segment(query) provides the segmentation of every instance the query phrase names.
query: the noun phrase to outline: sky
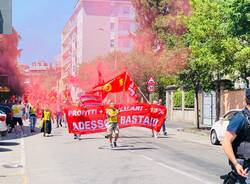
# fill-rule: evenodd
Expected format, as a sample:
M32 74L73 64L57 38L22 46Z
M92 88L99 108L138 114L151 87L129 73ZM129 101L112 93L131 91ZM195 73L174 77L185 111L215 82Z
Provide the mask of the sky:
M12 0L13 7L12 12L13 26L20 35L21 36L21 40L19 44L19 49L22 49L21 57L19 58L19 62L27 64L30 64L35 61L40 60L44 60L49 62L53 61L54 58L60 54L61 42L61 35L63 28L68 20L72 14L77 0Z

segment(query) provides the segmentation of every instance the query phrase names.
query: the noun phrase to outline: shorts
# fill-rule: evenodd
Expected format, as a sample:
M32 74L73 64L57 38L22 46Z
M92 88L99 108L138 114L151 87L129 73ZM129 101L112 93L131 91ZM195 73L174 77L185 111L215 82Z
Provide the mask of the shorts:
M107 128L107 133L108 135L112 135L114 132L114 134L118 134L119 132L119 130L118 123L108 123Z
M13 125L17 125L17 123L21 126L23 126L23 123L22 118L14 117L13 116L12 122L13 120Z

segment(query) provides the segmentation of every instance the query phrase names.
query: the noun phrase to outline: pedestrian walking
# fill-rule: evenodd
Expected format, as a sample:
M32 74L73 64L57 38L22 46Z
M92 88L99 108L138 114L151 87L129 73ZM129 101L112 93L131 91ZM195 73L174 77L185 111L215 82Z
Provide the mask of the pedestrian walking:
M165 135L167 135L166 126L166 117L164 120L164 124L163 122L161 129L162 128L163 135L167 136ZM158 101L158 105L163 105L162 100L163 99L159 99Z
M37 120L36 108L34 106L30 106L29 114L30 128L31 133L35 132L35 128Z
M24 116L25 120L29 121L30 119L29 115L30 117L31 104L26 100L23 105L24 105Z
M118 121L118 117L119 111L115 106L113 102L110 102L110 104L108 108L106 108L107 120L108 120L107 123L106 128L107 126L107 138L109 138L110 148L117 147L117 141L119 137L119 132ZM115 134L115 138L113 143L113 141L113 134Z
M250 172L249 174L250 166L250 89L246 89L246 106L241 112L237 113L230 119L229 124L226 131L222 145L225 153L229 160L230 165L232 169L232 172L230 172L224 181L224 184L228 184L232 183L239 184L250 184Z
M61 108L59 109L58 110L56 114L56 116L57 128L62 127L62 120L63 116Z
M23 122L22 118L23 118L25 111L24 113L25 108L22 104L21 100L16 100L15 104L12 107L12 114L13 118L12 119L12 123L10 133L14 127L14 130L17 136L17 132L16 128L17 122L21 128L22 134L25 135L23 127Z
M157 138L158 136L158 135L154 133L154 129L153 128L151 129L152 133L152 137L153 137ZM156 104L154 105L158 104L158 101L157 100L154 100L152 104Z
M48 108L47 106L43 112L42 117L43 121L43 125L41 131L41 132L45 132L43 134L44 137L48 136L47 137L51 134L52 128L52 113Z
M74 134L74 139L82 140L81 139L81 134ZM77 105L79 106L77 107L81 107L81 103L79 101ZM65 117L65 119L66 119L66 118Z

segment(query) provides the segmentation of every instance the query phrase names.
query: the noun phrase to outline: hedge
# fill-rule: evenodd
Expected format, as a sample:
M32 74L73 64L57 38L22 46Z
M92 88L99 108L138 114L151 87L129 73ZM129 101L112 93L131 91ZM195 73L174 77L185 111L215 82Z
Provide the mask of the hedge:
M194 91L187 91L189 92L185 92L185 103L184 106L185 104L185 108L194 108L195 100L195 95Z
M182 92L178 90L178 92L177 90L174 94L173 99L174 108L181 108L182 106Z

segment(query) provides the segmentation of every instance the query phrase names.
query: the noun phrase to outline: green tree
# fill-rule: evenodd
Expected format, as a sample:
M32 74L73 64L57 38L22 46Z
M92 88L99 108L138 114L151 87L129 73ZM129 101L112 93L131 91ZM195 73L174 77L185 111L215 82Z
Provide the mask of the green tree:
M184 103L185 108L194 108L194 100L195 98L194 91L193 90L185 92L185 99L184 97L185 101L185 105Z
M157 90L156 90L159 95L159 98L163 100L164 104L167 102L165 102L166 96L166 87L170 85L177 85L177 76L175 75L159 75L156 80L157 84Z
M175 108L181 108L182 106L182 92L179 90L178 90L174 93L173 100L173 104Z
M248 0L234 0L229 2L230 10L230 18L232 22L230 31L232 35L236 37L238 40L238 50L236 54L235 55L235 69L237 73L237 75L241 78L249 85L249 83L247 79L250 75L250 1Z
M189 68L187 72L191 72L185 75L193 76L195 80L191 80L190 87L195 87L196 94L199 87L209 90L215 90L216 94L216 118L218 121L220 114L220 98L221 90L223 86L223 81L227 75L231 73L234 61L234 55L237 51L238 40L230 34L230 28L231 22L229 14L230 10L228 5L226 1L218 0L192 0L192 15L187 20L187 27L188 31L184 37L184 43L190 48L191 52L189 59ZM198 79L203 77L205 79Z
M196 126L199 130L200 126L200 125L199 116L200 118L199 100L198 96L201 89L205 90L210 88L209 84L209 80L213 77L211 77L209 72L209 68L206 67L206 63L204 62L200 62L190 59L190 60L187 67L179 74L179 83L184 89L185 90L190 91L188 90L193 90L195 94L196 104L196 118L197 116L196 122Z

